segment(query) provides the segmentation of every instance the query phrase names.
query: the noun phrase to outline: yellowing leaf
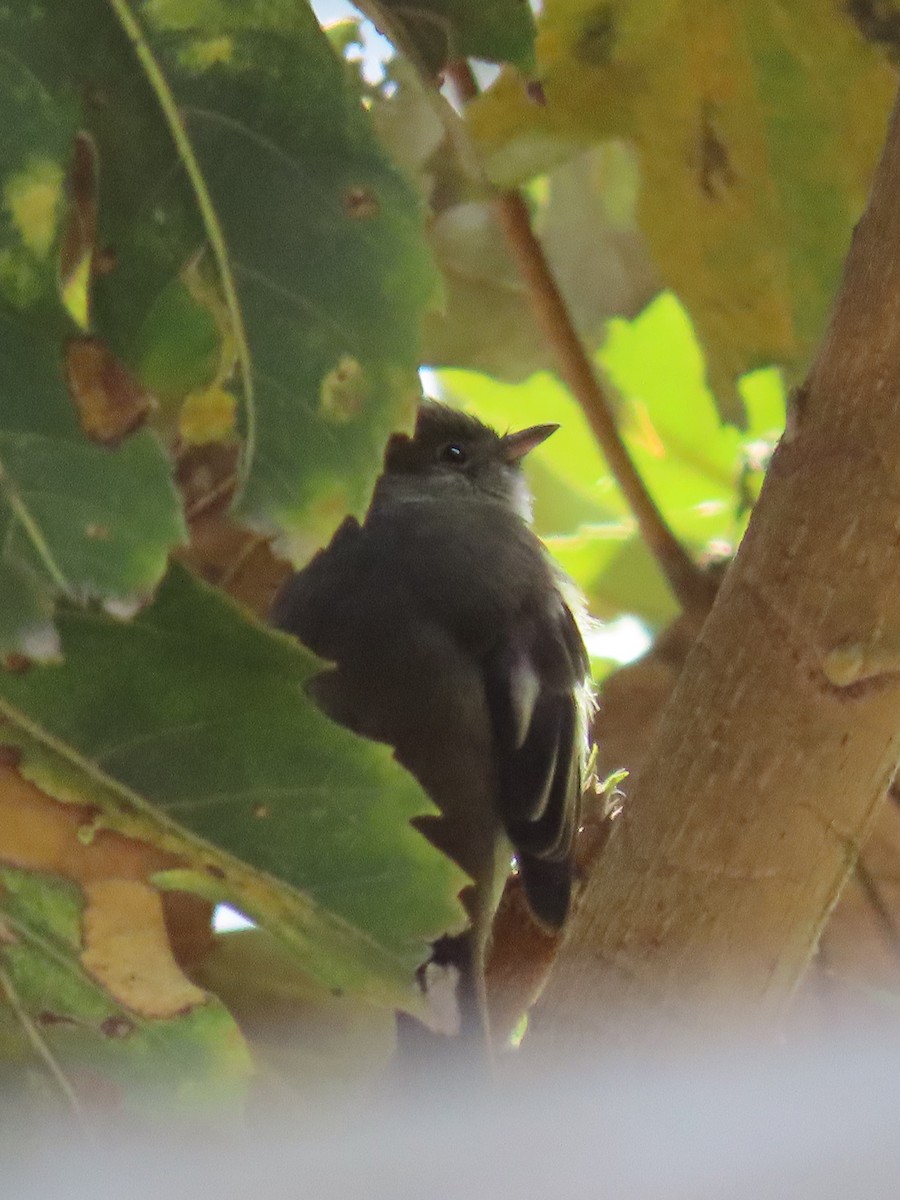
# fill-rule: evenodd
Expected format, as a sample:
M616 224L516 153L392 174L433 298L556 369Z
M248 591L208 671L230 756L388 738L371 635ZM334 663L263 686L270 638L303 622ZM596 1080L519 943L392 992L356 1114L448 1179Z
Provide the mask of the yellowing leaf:
M509 74L469 109L470 126L493 176L503 183L518 182L580 146L623 137L636 147L640 164L639 221L664 281L686 305L705 349L711 385L724 412L740 413L734 381L749 370L773 362L800 373L821 333L851 231L861 211L897 83L891 69L863 39L840 0L799 0L787 5L764 0L642 0L598 5L590 0L547 0L539 23L538 56L547 105L530 104L519 82Z
M146 1017L171 1018L205 1001L207 995L187 979L177 966L169 943L160 895L153 887L133 880L108 879L91 882L85 886L86 906L83 919L83 950L80 958L84 968L117 1002Z
M3 186L3 202L20 237L23 246L37 258L47 257L54 241L62 204L63 173L58 163L47 158L32 158L24 169L11 176Z
M175 906L147 881L151 875L181 860L141 840L126 837L100 826L100 810L87 804L62 804L22 775L24 756L4 741L0 725L0 1041L8 1070L10 1056L49 1072L49 1091L60 1091L65 1103L89 1108L102 1097L103 1105L116 1108L136 1100L151 1104L161 1085L168 1105L200 1099L229 1105L239 1100L250 1063L239 1033L219 1003L188 980L174 958L187 946L190 922L199 922L208 932L210 908L195 897L181 897ZM179 923L177 946L169 939L176 919ZM166 1047L181 1046L174 1061Z
M106 1120L125 1111L152 1111L166 1116L198 1109L232 1111L241 1106L251 1069L249 1053L236 1024L217 1000L201 992L202 1000L162 1019L150 1017L118 1000L82 965L84 910L77 890L61 878L13 869L0 863L0 1044L3 1048L5 1085L15 1084L22 1073L24 1097L33 1102L37 1081L44 1079L43 1093L54 1094L83 1118L97 1108Z
M339 424L343 424L359 417L370 393L370 386L362 366L355 358L349 355L343 355L337 365L324 376L320 390L320 411L326 420Z
M237 403L233 394L216 383L208 388L190 394L185 400L179 415L179 434L186 443L195 445L224 440L235 433Z

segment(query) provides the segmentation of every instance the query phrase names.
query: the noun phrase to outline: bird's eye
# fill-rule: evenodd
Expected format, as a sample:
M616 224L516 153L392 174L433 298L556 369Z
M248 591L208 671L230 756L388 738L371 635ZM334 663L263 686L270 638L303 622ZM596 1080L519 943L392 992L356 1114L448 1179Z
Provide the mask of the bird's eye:
M455 443L451 443L441 448L438 455L438 461L455 466L460 466L465 464L467 460L467 453L463 447Z

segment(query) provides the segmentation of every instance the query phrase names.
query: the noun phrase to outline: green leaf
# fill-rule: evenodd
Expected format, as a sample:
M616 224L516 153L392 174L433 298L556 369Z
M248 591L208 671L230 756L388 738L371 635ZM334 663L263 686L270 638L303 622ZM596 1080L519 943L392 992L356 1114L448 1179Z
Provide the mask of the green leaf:
M800 0L785 7L758 0L736 5L724 0L697 4L690 0L547 0L539 20L538 59L547 105L530 104L514 77L503 78L469 109L470 125L492 177L506 186L543 172L563 155L616 137L635 146L640 164L639 222L666 285L677 293L690 313L705 351L712 388L724 413L741 413L734 382L745 373L769 362L783 366L792 379L802 372L821 333L853 226L860 214L897 85L892 70L862 38L845 5Z
M133 10L144 59L159 73L157 125L174 105L184 120L164 154L122 164L129 190L115 202L134 254L132 275L112 273L98 285L98 309L109 320L137 282L142 315L156 303L160 242L182 273L208 243L231 311L232 329L247 395L245 474L241 512L323 539L347 509L360 510L366 502L387 433L410 416L417 391L416 369L421 311L434 285L429 258L423 245L419 201L382 154L342 63L307 8L290 0L232 5L210 0L190 4L148 0ZM205 237L183 226L189 205L201 210ZM146 362L153 343L143 320L134 326ZM155 360L166 359L166 337L151 350ZM142 199L149 189L157 202L151 213ZM180 319L166 326L177 336Z
M360 510L367 498L387 433L410 417L418 389L416 372L421 311L434 286L418 198L380 151L358 93L309 9L291 0L250 3L89 0L77 6L53 0L42 8L7 8L0 16L0 35L19 78L26 80L57 127L56 163L77 129L87 130L96 148L99 177L97 251L91 310L93 327L143 382L165 400L165 419L213 372L243 401L242 512L321 540L348 508ZM17 262L6 271L20 291L31 283Z
M421 311L433 287L430 263L422 241L420 203L379 150L357 92L311 13L291 0L235 7L209 0L187 9L181 3L147 3L140 9L145 33L185 120L186 131L221 229L245 329L255 397L255 443L242 503L243 512L324 537L346 509L359 510L367 500L386 434L410 414L417 391L416 369Z
M299 953L305 969L323 983L391 1005L417 1006L412 972L427 954L427 942L463 922L457 894L466 879L409 824L411 817L434 810L413 779L394 762L388 748L359 739L326 719L305 696L302 685L321 665L286 635L264 629L242 616L233 603L173 567L152 605L126 625L96 613L68 609L59 616L66 665L35 668L21 674L0 673L0 705L18 744L26 745L30 771L52 795L91 802L113 828L186 856L188 865L159 878L159 883L226 901L266 926Z
M117 1000L85 956L84 899L79 889L64 879L7 867L0 867L0 1056L8 1066L42 1079L41 1092L76 1110L99 1103L106 1113L127 1108L161 1113L180 1111L238 1108L243 1100L251 1069L249 1054L236 1024L219 1001L190 987L192 1001L177 1013L152 1017Z
M534 71L534 21L528 0L416 0L411 5L402 0L363 0L358 6L386 36L414 62L426 77L433 78L452 59L471 57L499 63L510 63L526 74Z
M756 421L746 432L721 422L705 378L704 360L687 315L672 294L664 293L633 322L613 321L607 339L597 358L621 398L619 418L625 440L643 479L678 537L699 551L735 549L743 533L746 512L740 487L746 487L747 446L762 439L773 445L784 424L783 389L777 379L770 379L770 393L764 404L759 382L752 385Z
M22 59L8 48L45 23L45 10L6 8L0 16L0 36L8 51L0 61L0 100L4 115L0 146L0 375L0 655L19 650L38 656L52 654L56 645L49 619L55 595L133 604L152 590L163 571L169 549L185 538L180 508L162 447L148 430L132 436L117 450L89 442L63 382L63 358L67 340L78 332L61 303L57 281L59 250L66 213L63 184L79 115L70 95L55 102ZM6 38L13 26L19 36Z

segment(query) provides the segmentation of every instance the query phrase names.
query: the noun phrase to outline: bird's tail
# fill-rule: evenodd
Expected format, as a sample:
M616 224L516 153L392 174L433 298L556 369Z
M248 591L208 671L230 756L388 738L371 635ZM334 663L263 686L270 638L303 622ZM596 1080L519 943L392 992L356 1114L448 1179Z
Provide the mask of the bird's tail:
M573 880L573 862L570 854L559 860L538 857L520 850L517 856L520 874L530 909L539 922L553 932L558 931L566 920L570 904Z

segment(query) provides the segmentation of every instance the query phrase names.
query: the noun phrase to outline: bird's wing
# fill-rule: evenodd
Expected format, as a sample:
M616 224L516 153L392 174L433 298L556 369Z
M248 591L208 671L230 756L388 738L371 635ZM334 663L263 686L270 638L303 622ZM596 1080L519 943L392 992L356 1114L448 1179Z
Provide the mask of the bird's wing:
M327 547L317 553L305 567L290 578L276 597L271 614L271 624L294 635L315 653L326 659L338 660L346 643L348 628L352 627L352 612L347 612L347 605L352 599L354 581L360 569L361 527L355 517L349 516L343 521Z
M587 735L585 706L588 659L578 627L568 606L555 592L547 599L544 610L515 624L512 632L493 648L485 663L485 688L494 729L498 756L498 812L515 848L530 905L539 919L554 927L560 925L567 911L572 871L572 849L578 826Z

